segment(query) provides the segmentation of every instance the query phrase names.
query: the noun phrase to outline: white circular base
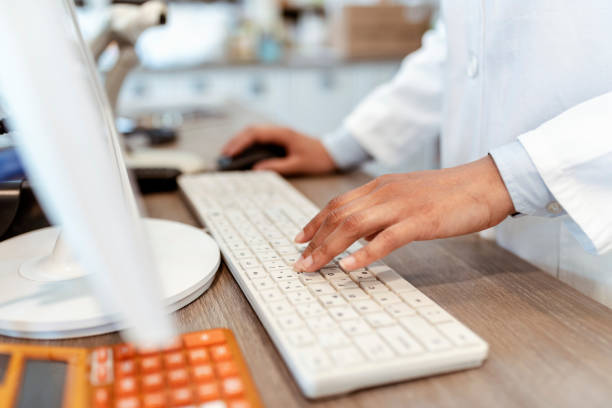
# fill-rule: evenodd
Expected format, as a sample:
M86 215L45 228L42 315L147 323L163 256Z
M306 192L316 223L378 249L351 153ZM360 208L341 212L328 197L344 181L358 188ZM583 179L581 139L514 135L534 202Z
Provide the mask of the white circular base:
M19 272L21 266L33 259L44 257L52 252L59 233L59 228L50 227L20 235L0 243L0 334L13 337L37 339L54 339L78 337L107 333L121 329L122 325L117 313L103 310L90 285L90 281L86 276L54 281L37 281L29 279ZM165 303L169 311L174 311L190 303L202 294L211 285L220 263L220 253L216 242L200 229L172 221L153 219L145 219L145 225L153 250Z

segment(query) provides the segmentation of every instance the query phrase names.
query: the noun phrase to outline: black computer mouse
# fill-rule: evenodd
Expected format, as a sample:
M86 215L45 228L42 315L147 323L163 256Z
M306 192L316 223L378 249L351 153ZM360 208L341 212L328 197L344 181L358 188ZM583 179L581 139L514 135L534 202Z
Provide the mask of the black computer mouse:
M268 159L286 157L286 151L284 147L272 144L254 144L243 151L234 157L226 156L219 157L217 161L219 170L224 171L247 170L251 169L257 162Z

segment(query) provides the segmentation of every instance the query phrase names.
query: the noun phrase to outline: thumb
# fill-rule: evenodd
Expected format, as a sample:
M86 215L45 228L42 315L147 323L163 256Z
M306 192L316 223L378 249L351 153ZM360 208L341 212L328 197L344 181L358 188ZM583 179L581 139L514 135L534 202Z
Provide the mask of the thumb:
M253 168L255 170L268 170L277 172L281 174L289 174L297 172L297 163L295 159L288 157L283 158L279 158L264 160L257 163L255 165Z

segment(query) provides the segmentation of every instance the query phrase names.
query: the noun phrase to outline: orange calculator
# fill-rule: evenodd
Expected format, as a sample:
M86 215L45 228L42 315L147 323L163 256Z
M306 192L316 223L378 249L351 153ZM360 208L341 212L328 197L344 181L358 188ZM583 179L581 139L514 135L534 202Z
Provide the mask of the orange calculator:
M22 345L18 344L0 344L0 408L155 408L178 407L219 408L261 408L262 404L241 352L231 331L227 329L213 329L181 335L171 346L160 350L135 349L130 343L92 349Z

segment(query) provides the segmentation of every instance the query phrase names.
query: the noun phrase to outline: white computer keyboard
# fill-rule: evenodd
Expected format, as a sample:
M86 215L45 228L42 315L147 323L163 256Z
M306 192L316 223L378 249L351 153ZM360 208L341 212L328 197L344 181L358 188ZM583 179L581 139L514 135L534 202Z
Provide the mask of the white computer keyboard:
M333 395L371 386L478 366L487 356L489 345L381 261L364 268L347 274L337 266L337 260L361 247L358 242L317 273L295 273L292 268L305 244L293 244L293 238L319 209L277 174L265 172L233 172L182 176L179 185L196 214L218 242L226 263L277 347L305 395L311 398Z

